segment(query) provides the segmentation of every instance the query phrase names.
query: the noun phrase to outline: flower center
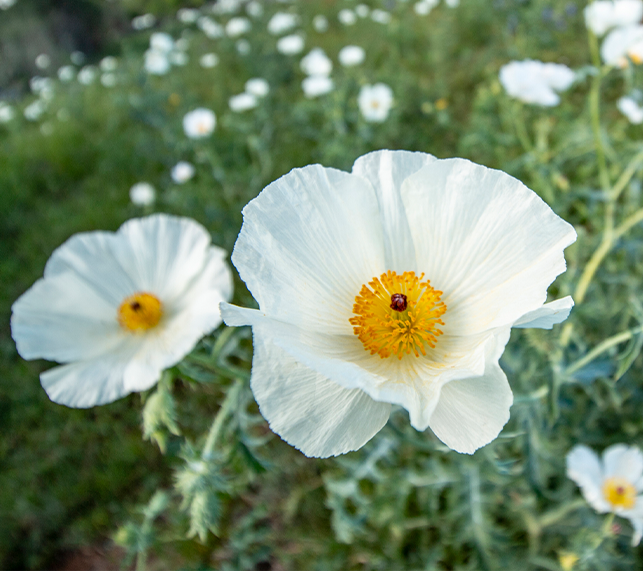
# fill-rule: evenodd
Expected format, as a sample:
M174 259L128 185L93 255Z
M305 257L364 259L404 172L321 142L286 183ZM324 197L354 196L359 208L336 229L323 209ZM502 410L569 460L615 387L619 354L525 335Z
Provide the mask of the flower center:
M367 352L379 354L381 358L387 358L395 354L400 360L404 354L426 355L426 346L435 348L437 337L443 333L437 326L445 324L440 318L446 311L446 305L440 299L442 292L431 287L429 280L422 282L423 274L418 277L414 272L405 272L400 275L390 270L378 277L374 277L367 285L363 285L355 300L353 312L356 316L348 319Z
M636 499L636 489L633 484L623 478L617 477L612 477L605 480L602 490L605 500L615 508L622 508L629 509L634 506Z
M117 315L119 324L125 329L131 332L137 333L146 331L157 326L163 314L163 309L161 301L152 294L143 292L139 292L125 298L119 307Z

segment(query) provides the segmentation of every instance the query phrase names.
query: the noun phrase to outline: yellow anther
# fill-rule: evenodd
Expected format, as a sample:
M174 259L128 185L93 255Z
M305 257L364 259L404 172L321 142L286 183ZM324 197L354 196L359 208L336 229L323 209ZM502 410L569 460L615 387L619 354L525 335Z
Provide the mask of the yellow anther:
M126 298L119 307L117 316L119 324L125 329L131 332L137 333L146 331L157 326L163 314L163 309L161 301L153 294L142 292L138 292Z
M618 477L611 477L604 481L602 489L605 500L615 508L620 508L631 509L634 505L636 501L636 489L634 485L624 478Z

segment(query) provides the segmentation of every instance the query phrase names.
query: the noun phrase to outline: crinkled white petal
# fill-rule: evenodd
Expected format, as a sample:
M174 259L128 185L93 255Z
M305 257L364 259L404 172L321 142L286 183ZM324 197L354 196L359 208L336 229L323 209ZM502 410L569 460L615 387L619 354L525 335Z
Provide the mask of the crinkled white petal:
M535 310L545 302L547 287L566 268L562 250L576 239L576 233L572 226L560 218L534 193L517 180L503 172L486 168L463 159L448 159L433 162L407 178L402 187L402 196L415 246L418 263L435 288L444 292L442 299L447 306L443 330L453 335L469 335L514 323L527 312Z
M541 307L524 315L515 322L513 327L520 328L531 328L552 329L553 325L560 323L568 318L574 303L570 295L566 297L547 303Z
M368 180L375 190L380 211L385 249L386 268L399 273L416 269L417 264L413 242L400 192L402 184L406 178L426 165L436 160L432 155L416 152L382 150L369 153L358 158L352 168L352 173Z
M284 351L255 331L251 387L263 415L269 423L273 431L308 456L319 457L329 457L359 449L383 427L389 416L390 404L376 402L360 389L346 389L336 383L299 363Z
M618 477L623 478L634 484L640 479L643 474L643 453L637 448L620 444L609 446L603 453L604 476L607 478L612 477Z
M603 496L602 488L604 476L601 464L597 455L589 448L583 445L576 445L567 455L566 461L567 469L567 476L571 479L579 486L584 497L590 505L600 513L605 513L611 511L610 505L606 501Z
M643 40L643 26L639 25L634 25L620 28L613 29L605 38L601 46L601 56L606 64L624 67L627 63L628 50Z

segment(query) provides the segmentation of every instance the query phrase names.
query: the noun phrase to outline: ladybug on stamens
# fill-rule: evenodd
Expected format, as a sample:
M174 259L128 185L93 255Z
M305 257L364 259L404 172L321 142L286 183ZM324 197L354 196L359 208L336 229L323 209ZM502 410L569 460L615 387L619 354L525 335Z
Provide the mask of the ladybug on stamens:
M396 311L401 312L407 310L407 296L400 293L396 293L391 296L391 301L390 308Z

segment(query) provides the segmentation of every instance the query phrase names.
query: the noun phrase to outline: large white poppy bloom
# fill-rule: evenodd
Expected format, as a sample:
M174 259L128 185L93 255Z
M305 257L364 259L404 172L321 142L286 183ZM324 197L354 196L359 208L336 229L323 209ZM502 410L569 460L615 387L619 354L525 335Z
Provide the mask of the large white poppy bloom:
M386 424L393 403L408 409L412 426L421 431L429 427L448 447L469 454L494 439L507 421L513 393L498 363L513 326L549 328L567 317L573 303L569 297L545 305L548 285L566 268L562 250L576 239L575 229L556 215L537 195L511 176L461 159L438 160L429 154L384 150L359 157L350 173L315 165L296 169L269 185L243 209L244 222L231 259L261 308L255 311L222 303L223 320L230 326L252 325L255 342L251 386L264 417L281 437L309 456L328 457L360 448Z
M585 7L584 14L586 26L594 32L597 36L601 36L611 29L621 27L637 24L643 16L643 0L596 0Z
M526 60L522 61L513 61L500 68L499 79L508 95L526 103L549 107L559 105L560 98L557 92L565 91L573 84L575 77L574 71L562 64L546 63L535 60Z
M622 517L629 519L634 529L632 545L637 545L643 535L643 455L637 447L631 447L621 444L615 444L604 450L601 461L591 449L583 445L577 445L567 454L567 476L578 484L585 499L599 513L612 512Z
M84 408L111 402L129 393L148 389L156 383L164 369L175 364L191 350L199 339L222 323L217 304L230 298L232 290L231 273L224 261L226 252L210 244L210 235L201 225L190 219L160 214L126 222L116 233L100 231L76 234L55 250L46 265L43 278L38 281L14 303L11 327L19 354L26 359L44 358L65 364L41 373L41 383L52 401L72 407Z
M623 68L627 67L629 59L636 64L641 64L643 61L643 25L634 25L615 29L607 35L601 46L601 57L606 64Z

